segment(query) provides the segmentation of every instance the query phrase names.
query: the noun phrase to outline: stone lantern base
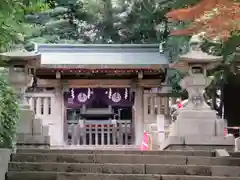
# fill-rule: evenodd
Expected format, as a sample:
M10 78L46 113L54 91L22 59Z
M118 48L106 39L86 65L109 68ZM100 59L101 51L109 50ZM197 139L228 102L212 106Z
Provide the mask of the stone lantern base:
M186 109L188 108L180 110L178 115L176 121L171 124L169 137L160 144L160 149L165 150L165 149L180 150L186 149L187 150L212 150L222 148L232 151L234 148L234 137L224 137L224 120L216 118L216 112L210 109L200 109L196 110L192 109Z
M32 147L45 148L49 148L50 144L50 139L48 135L48 133L43 133L46 127L43 127L41 119L39 119L35 118L35 114L33 110L30 109L30 107L26 101L24 96L26 89L32 85L33 81L33 76L30 74L25 73L25 71L21 68L10 68L9 71L9 81L14 90L20 97L19 105L20 107L20 117L17 124L16 136L17 140L16 143L17 147L21 146L22 147Z
M20 114L20 118L17 127L17 136L16 134L17 140L16 142L17 148L43 148L49 148L50 146L50 138L46 129L47 127L42 126L42 122L41 119L35 118L35 114L33 110L30 109L28 105L21 105Z

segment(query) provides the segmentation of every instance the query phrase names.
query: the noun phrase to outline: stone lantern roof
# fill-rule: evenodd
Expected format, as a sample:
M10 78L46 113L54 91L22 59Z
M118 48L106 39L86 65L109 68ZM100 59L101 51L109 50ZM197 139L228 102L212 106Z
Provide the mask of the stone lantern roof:
M18 49L20 50L15 50L8 52L0 53L0 60L6 62L6 66L16 65L23 66L27 66L25 65L31 66L35 66L33 67L40 66L41 62L41 54L36 52L29 52L24 50Z
M196 63L210 63L216 61L218 61L222 59L222 56L214 56L204 52L201 50L200 46L202 42L199 36L200 35L193 35L189 42L190 46L190 50L189 52L185 54L180 56L180 61L185 61L191 63L191 62Z
M2 53L0 53L0 60L3 61L5 66L19 66L23 67L27 66L32 67L37 67L41 65L41 54L35 51L29 52L24 48L24 37L22 34L18 33L17 35L16 33L16 38L15 43L10 51Z
M212 68L221 61L222 57L223 56L217 56L211 55L202 51L200 47L202 41L200 37L200 35L193 35L189 42L190 47L190 51L189 52L185 54L180 56L178 61L174 64L173 63L173 68L179 69L182 70L187 71L190 64L202 64L207 65L207 68L210 69Z

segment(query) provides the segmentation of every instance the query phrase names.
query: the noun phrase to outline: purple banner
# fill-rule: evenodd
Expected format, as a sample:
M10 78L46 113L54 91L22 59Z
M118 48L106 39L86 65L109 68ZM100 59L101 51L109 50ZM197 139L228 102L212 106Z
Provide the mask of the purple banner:
M83 105L91 106L91 103L94 103L95 100L100 100L109 105L116 106L132 106L134 101L132 92L131 92L129 88L78 88L74 88L69 90L69 92L64 92L64 97L65 105L70 108L79 108Z
M113 105L122 106L129 106L133 105L133 98L132 93L131 93L129 88L111 88L107 89L104 89L105 92L103 93L102 97L105 102L110 105L115 106Z
M65 105L70 108L78 108L83 107L81 106L85 104L87 105L93 102L95 95L92 89L90 88L71 88L69 91L64 93L64 97Z

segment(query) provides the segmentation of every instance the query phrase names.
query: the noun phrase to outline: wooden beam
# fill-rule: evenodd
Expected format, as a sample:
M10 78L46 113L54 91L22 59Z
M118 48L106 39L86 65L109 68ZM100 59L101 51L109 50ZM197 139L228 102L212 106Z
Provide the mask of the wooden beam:
M88 79L68 80L55 80L57 79L50 80L42 79L38 79L38 87L59 87L63 84L65 84L70 88L102 88L114 87L118 88L124 87L130 87L133 85L133 81L131 79L127 80L117 80L111 79L107 80L97 79ZM136 83L140 86L149 88L154 87L160 87L161 85L160 80L158 79L145 79L147 80L141 79L143 80L138 80Z
M78 80L68 80L68 83L69 87L89 87L93 88L104 87L130 87L131 85L131 80L114 80L108 79L110 80L94 79L90 79L82 80L84 79L80 79Z
M161 80L159 79L143 79L138 81L139 86L146 87L146 88L150 88L161 87L162 85L161 84Z
M40 87L60 87L61 83L60 84L60 80L54 79L37 79L37 86Z

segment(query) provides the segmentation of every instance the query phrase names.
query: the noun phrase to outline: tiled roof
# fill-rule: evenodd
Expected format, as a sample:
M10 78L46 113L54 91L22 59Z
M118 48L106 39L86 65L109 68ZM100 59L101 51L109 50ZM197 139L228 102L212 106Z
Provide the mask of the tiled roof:
M164 54L159 53L159 46L156 44L77 44L79 45L71 44L39 44L37 47L37 51L42 54L41 62L42 66L51 67L75 67L76 65L82 68L88 68L85 66L92 65L99 65L104 66L101 68L110 68L104 65L116 66L133 65L140 68L143 68L150 65L168 65L168 61Z

